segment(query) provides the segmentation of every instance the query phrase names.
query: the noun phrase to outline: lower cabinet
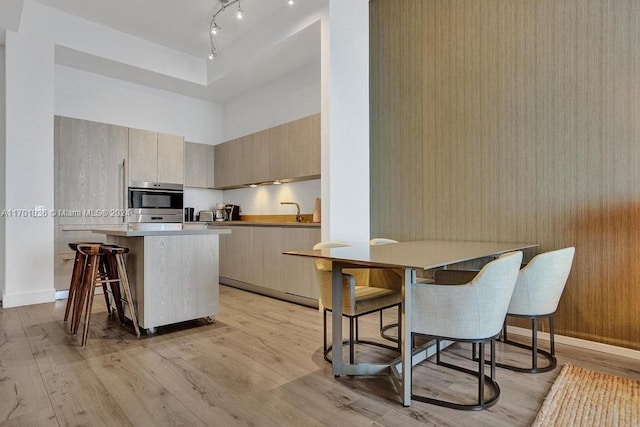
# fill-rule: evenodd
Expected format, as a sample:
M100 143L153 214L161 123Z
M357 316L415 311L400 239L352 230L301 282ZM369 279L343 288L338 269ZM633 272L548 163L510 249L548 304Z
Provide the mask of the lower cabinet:
M312 259L285 255L281 252L292 250L310 250L320 239L320 228L286 226L231 226L232 234L220 235L220 282L245 288L272 296L293 300L299 298L308 299L309 305L314 305L318 298L314 263Z

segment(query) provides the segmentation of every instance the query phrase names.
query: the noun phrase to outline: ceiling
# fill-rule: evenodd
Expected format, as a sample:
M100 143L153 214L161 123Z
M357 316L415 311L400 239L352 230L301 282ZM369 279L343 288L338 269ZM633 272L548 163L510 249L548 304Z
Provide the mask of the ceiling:
M294 30L287 39L253 52L244 60L216 73L216 79L210 79L207 87L183 81L179 82L165 76L151 76L143 70L137 70L124 64L105 64L105 59L62 49L56 49L57 63L140 83L149 81L149 85L217 102L224 103L268 82L309 67L315 63L320 64L320 24ZM35 0L42 4L128 34L201 58L206 59L210 51L208 30L213 13L221 6L218 0ZM218 59L226 52L234 48L234 44L256 30L267 31L275 26L288 25L286 20L295 7L309 7L310 2L322 7L327 0L298 0L293 6L289 6L286 0L240 0L244 16L241 22L235 18L236 5L232 6L218 16L217 21L222 30L214 39L220 55L210 64L214 67L223 62Z

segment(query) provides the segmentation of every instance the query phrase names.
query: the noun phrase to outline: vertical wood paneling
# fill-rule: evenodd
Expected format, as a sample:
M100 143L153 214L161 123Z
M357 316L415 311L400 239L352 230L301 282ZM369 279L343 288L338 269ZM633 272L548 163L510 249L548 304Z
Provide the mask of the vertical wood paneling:
M640 4L633 0L372 0L371 5L371 169L372 235L405 240L432 238L539 242L541 251L576 245L576 260L556 317L557 333L640 349L640 232Z

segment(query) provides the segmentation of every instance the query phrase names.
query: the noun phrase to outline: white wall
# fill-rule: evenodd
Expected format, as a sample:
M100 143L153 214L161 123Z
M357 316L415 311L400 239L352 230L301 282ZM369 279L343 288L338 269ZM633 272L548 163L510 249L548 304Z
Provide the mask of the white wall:
M297 213L294 206L286 206L280 205L280 201L291 201L299 203L303 214L311 214L313 210L315 198L320 196L320 180L305 181L288 183L284 183L280 185L266 185L255 188L244 188L224 191L224 202L241 206L241 215L288 215Z
M193 207L196 215L201 210L214 210L216 204L224 202L223 190L215 190L200 188L184 188L184 207Z
M5 208L5 173L6 169L5 164L5 49L3 45L0 45L0 212ZM5 272L5 250L0 255L0 301L4 292ZM5 218L0 216L0 248L5 248Z
M308 116L320 112L321 101L320 72L320 62L298 70L294 73L278 79L225 105L224 112L224 137L226 141Z
M55 65L55 114L65 116L124 126L157 131L184 136L187 141L214 145L223 141L223 107L214 103L104 76L60 65Z
M6 158L6 208L33 212L35 206L43 206L47 209L52 209L54 188L53 173L54 59L54 49L46 34L42 34L36 29L37 23L23 18L20 33L6 32ZM53 219L49 217L28 217L6 217L5 242L5 285L3 297L3 307L9 307L53 301L55 293L53 282Z

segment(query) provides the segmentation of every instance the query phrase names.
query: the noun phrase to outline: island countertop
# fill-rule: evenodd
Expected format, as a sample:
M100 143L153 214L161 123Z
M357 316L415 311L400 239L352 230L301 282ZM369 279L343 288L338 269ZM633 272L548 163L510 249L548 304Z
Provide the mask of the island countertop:
M93 228L92 226L91 231L95 233L123 237L136 237L159 236L180 236L191 235L214 234L230 234L232 230L223 228L207 229L201 229L193 228L178 230L136 230L125 228Z

